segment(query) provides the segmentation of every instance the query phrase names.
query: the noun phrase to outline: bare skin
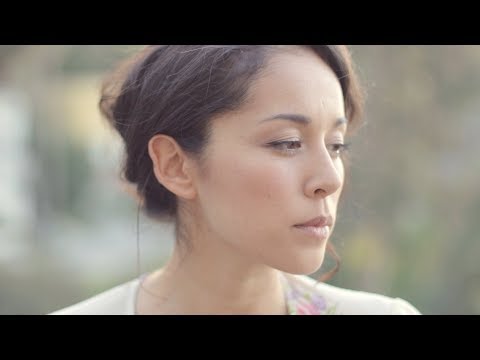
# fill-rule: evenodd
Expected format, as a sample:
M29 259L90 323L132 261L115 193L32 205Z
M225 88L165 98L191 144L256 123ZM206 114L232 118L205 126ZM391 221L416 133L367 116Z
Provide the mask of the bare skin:
M329 237L334 227L338 202L344 182L344 167L335 145L344 143L346 129L343 97L340 85L334 73L319 57L309 50L295 47L290 50L274 53L261 77L250 88L249 101L238 110L213 119L213 134L207 149L206 161L202 166L187 156L173 139L165 135L157 135L148 142L156 179L177 196L182 212L182 221L187 227L189 247L175 246L171 257L164 267L146 277L138 294L136 311L140 314L287 314L286 305L280 276L283 272L295 274L310 274L318 270L322 264L328 239L322 241L306 235L293 226L321 215L330 216L333 222L329 229ZM265 120L280 114L294 114L309 119L309 123L289 120L282 116L272 120ZM283 144L271 145L281 141L288 141Z

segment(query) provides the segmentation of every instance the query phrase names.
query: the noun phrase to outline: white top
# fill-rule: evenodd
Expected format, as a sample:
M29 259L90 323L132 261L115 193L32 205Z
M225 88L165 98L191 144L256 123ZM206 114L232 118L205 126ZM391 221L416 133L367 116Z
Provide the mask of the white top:
M284 278L285 292L289 314L319 314L372 315L420 315L419 311L407 301L399 298L393 298L378 294L340 288L327 284L318 282L308 276L300 275L286 275ZM135 315L136 298L141 279L135 279L68 307L51 313L51 315Z

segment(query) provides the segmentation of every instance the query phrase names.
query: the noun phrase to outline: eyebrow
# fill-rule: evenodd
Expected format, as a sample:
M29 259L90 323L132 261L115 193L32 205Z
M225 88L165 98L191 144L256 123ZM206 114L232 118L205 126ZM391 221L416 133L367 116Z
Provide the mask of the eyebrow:
M278 114L267 118L260 121L259 124L269 121L274 120L284 120L293 122L305 126L311 123L311 119L303 115L299 114ZM340 127L341 125L348 124L348 120L344 117L340 117L338 118L337 118L334 124L334 128Z

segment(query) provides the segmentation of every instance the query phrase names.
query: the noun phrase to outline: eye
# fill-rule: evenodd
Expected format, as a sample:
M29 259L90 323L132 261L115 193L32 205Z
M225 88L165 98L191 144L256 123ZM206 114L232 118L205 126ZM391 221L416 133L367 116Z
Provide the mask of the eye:
M302 144L301 141L295 140L288 140L286 141L282 141L270 143L269 145L275 148L288 155L291 155L295 153L300 149Z
M328 148L331 152L332 156L332 158L337 158L343 154L343 153L347 152L350 146L350 143L336 143L328 146Z

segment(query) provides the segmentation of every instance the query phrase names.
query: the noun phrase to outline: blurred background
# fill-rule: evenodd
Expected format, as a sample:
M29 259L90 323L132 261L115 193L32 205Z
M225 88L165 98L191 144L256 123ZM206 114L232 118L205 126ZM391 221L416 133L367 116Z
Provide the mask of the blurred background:
M480 314L480 189L480 140L480 46L351 46L360 76L367 91L366 124L352 140L352 162L348 186L340 207L336 228L332 239L342 260L340 272L329 282L335 285L405 298L426 314ZM123 144L100 116L97 105L101 81L115 63L144 46L0 46L0 314L44 314L75 303L162 265L173 247L173 227L156 223L141 214L139 220L140 266L137 270L137 203L119 179ZM321 271L326 271L334 264L328 257Z

